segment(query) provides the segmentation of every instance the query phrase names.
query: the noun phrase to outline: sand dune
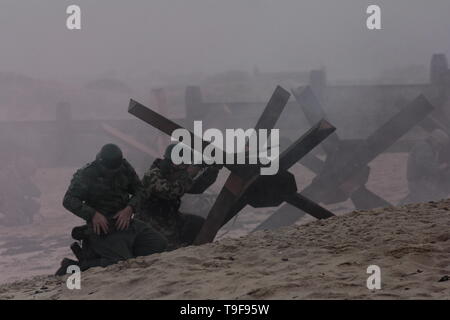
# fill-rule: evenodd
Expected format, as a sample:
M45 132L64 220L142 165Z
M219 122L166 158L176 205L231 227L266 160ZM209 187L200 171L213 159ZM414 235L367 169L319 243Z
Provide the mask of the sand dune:
M440 202L355 212L323 221L316 221L303 225L290 227L274 232L263 231L235 239L226 239L199 247L189 247L175 251L127 261L107 268L95 268L82 274L81 290L68 290L65 285L66 277L43 276L0 286L0 299L323 299L390 299L427 298L446 299L450 298L450 281L439 281L450 275L450 199ZM381 290L370 291L366 286L368 265L378 265L381 269Z

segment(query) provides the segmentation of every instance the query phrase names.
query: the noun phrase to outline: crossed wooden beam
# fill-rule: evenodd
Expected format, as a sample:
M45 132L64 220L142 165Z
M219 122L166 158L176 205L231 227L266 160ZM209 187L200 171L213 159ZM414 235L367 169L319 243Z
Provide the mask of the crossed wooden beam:
M365 187L370 171L368 164L392 145L418 123L422 125L425 118L428 128L438 125L435 121L427 116L433 111L433 107L423 94L418 97L401 110L365 140L343 140L334 132L322 145L327 156L325 161L316 159L320 164L320 170L314 170L316 175L311 184L301 192L305 195L321 201L327 204L336 203L351 199L357 209L366 209L390 206L391 204ZM292 91L295 98L303 110L310 124L320 118L327 118L317 98L309 86ZM305 214L301 212L293 211L285 205L277 211L254 230L269 229L274 229L293 224Z
M332 213L298 192L294 176L288 171L291 167L334 132L336 128L324 119L320 119L314 126L296 141L279 156L279 169L278 174L271 176L260 176L260 165L224 165L231 171L224 185L210 211L204 225L193 244L199 245L213 241L218 231L247 205L258 207L270 207L277 206L284 202L288 203L296 207L301 211L320 219L332 217ZM280 87L277 87L257 123L255 127L256 130L265 129L269 131L273 129L290 97L290 93ZM184 128L134 100L130 100L129 112L138 118L170 136L174 130ZM211 142L202 140L204 148ZM195 136L190 132L192 140Z

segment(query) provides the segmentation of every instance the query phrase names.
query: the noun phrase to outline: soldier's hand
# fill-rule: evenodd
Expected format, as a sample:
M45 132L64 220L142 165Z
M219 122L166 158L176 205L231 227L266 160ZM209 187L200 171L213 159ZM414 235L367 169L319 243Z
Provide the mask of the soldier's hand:
M108 222L105 216L98 212L96 212L92 219L93 228L95 233L95 234L100 235L102 231L105 234L109 233L108 232Z
M116 226L119 231L128 229L133 213L132 207L128 206L126 208L118 212L113 218L116 219Z

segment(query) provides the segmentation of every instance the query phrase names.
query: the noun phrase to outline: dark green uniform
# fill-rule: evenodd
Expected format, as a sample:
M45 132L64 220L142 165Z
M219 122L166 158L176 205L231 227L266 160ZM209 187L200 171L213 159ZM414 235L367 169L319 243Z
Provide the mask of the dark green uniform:
M63 204L65 208L86 221L88 225L87 239L90 247L98 255L98 259L89 261L85 268L95 266L104 266L137 256L143 256L164 251L167 244L163 236L146 224L136 219L132 220L128 229L120 231L115 229L115 222L112 217L129 205L135 213L139 208L140 191L142 185L132 166L125 159L118 169L110 170L102 166L97 159L75 173L64 199ZM97 235L93 232L91 221L96 211L108 218L109 228L108 234Z
M145 174L143 180L142 202L143 207L138 217L154 226L158 231L162 232L168 240L170 249L192 244L204 223L204 219L200 216L189 214L184 214L179 212L182 197L185 193L198 194L203 193L217 178L219 170L213 166L209 168L195 180L190 177L185 167L171 165L169 160L165 159L157 159Z

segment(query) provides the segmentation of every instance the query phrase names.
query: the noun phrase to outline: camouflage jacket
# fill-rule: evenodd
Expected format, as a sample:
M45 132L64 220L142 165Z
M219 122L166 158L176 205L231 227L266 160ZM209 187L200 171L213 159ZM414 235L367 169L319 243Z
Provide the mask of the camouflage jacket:
M179 244L179 237L184 221L183 215L179 211L182 196L187 193L192 193L197 194L202 193L216 180L219 170L216 168L211 167L201 174L195 180L191 178L186 170L168 166L165 160L157 159L143 177L143 188L141 193L142 209L137 216L140 219L149 223L166 237L170 248L176 248Z
M130 205L136 213L138 209L139 203L139 196L142 186L140 180L132 166L125 160L118 171L110 172L102 167L97 161L92 162L76 172L64 197L63 204L65 208L86 221L90 221L97 210L110 219L119 211Z
M156 159L149 170L145 174L142 181L143 188L142 191L142 203L144 210L148 213L149 211L153 215L166 215L170 213L177 212L180 205L181 197L190 189L193 184L193 180L188 174L186 170L178 170L172 167L165 166L164 160L160 159Z
M181 198L185 193L200 194L204 192L210 185L214 183L217 178L219 170L217 168L211 167L201 174L195 180L190 177L185 169L178 169L171 166L165 166L163 159L157 159L143 177L142 203L145 210L151 214L161 214L165 216L172 212L177 212L181 202Z

